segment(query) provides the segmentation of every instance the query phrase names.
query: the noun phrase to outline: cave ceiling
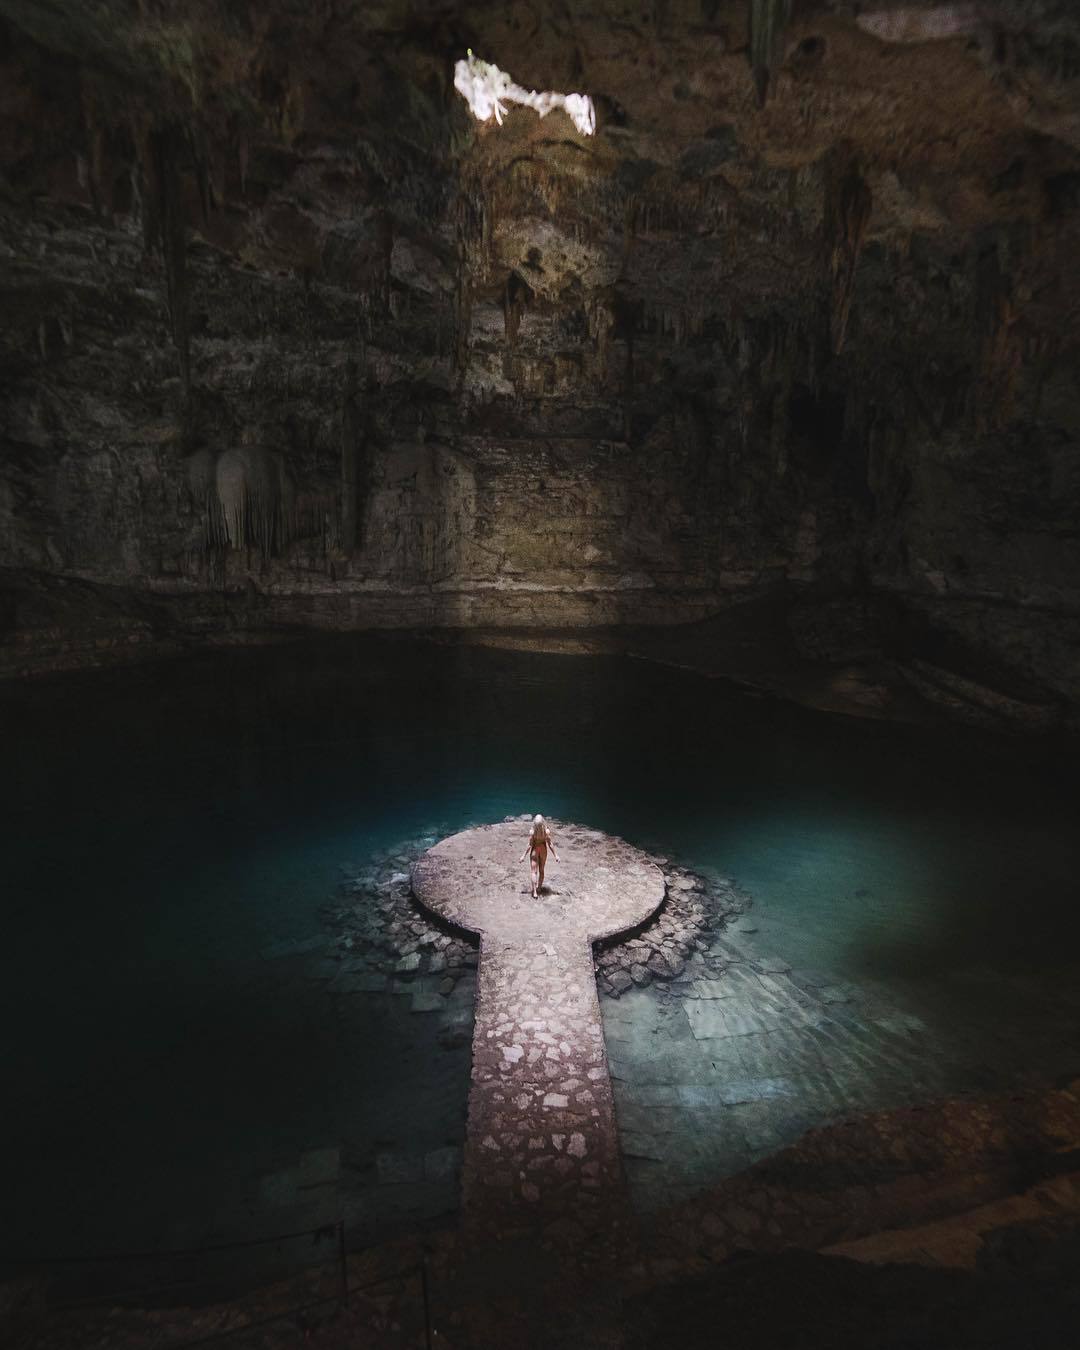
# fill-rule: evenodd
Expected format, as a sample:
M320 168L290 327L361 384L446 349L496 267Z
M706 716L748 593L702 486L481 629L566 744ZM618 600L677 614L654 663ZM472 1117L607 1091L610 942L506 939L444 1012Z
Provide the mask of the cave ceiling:
M711 379L709 355L691 340L757 319L827 339L833 355L869 332L872 346L917 347L923 323L983 324L992 349L995 325L1009 323L1009 341L1056 347L1076 329L1076 229L1062 227L1080 189L1079 14L1067 3L937 5L724 3L718 0L639 4L261 3L2 0L9 33L3 161L9 198L48 192L112 217L135 216L169 255L169 230L187 233L189 253L362 294L372 349L395 322L411 329L409 353L430 356L432 379L445 380L443 347L462 345L463 312L514 341L535 330L533 359L508 372L512 384L557 384L612 338L656 332L675 337L670 361L692 388ZM597 106L596 136L581 136L564 114L512 109L502 126L476 123L452 87L453 62L470 46L528 87L588 91ZM950 268L985 290L1007 271L1001 294L940 305ZM862 266L868 304L851 307L855 271ZM182 347L193 319L174 315ZM382 378L402 377L388 353ZM500 388L508 373L503 362L489 377Z

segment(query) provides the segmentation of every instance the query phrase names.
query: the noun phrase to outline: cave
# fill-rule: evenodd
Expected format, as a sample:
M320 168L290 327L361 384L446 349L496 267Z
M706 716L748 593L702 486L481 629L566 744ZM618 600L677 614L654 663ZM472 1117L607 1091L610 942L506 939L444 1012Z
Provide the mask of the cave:
M384 1350L772 1347L1054 1347L1072 1344L1080 1314L1080 829L1080 12L1070 0L308 0L0 0L0 661L5 903L0 1341L17 1349L363 1346Z

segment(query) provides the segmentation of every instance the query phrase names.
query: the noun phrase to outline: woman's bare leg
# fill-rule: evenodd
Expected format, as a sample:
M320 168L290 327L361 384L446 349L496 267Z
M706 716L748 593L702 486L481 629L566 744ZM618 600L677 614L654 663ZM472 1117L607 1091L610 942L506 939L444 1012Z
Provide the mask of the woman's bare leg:
M541 857L538 861L538 881L537 892L543 886L544 876L545 860Z
M538 894L538 887L542 880L542 868L538 863L537 857L534 852L530 859L530 870L532 890L532 897L536 898Z

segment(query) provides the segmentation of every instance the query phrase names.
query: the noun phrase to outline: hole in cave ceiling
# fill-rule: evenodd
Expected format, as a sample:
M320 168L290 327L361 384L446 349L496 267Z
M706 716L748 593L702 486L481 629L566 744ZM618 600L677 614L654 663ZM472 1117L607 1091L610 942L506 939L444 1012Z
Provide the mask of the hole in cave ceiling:
M506 104L515 103L534 108L542 118L555 108L563 108L581 134L592 135L595 130L595 110L590 96L579 93L564 94L551 91L538 92L526 90L512 81L510 76L493 64L478 59L469 48L467 56L455 64L455 87L465 99L474 115L479 121L488 121L493 115L500 126L508 110Z

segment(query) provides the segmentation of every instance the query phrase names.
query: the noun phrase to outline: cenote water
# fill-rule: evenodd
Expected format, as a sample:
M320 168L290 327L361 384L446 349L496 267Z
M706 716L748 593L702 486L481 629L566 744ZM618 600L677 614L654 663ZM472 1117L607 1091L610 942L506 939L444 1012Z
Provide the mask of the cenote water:
M66 1253L182 1246L283 1231L315 1216L347 1215L353 1242L453 1216L457 1182L430 1161L451 1158L462 1143L470 1051L392 992L338 998L311 969L312 956L267 957L321 938L343 874L409 839L532 810L590 824L737 881L754 899L743 940L821 985L849 991L836 1003L835 1036L755 1038L736 1050L694 1037L678 997L655 987L603 1003L633 1197L643 1207L706 1185L828 1117L951 1091L990 1089L1075 1067L1078 842L1071 766L976 738L815 714L690 674L621 658L532 655L364 637L210 655L117 673L68 676L4 691L5 928L3 997L7 1254ZM730 1076L784 1086L724 1107L723 1083Z

